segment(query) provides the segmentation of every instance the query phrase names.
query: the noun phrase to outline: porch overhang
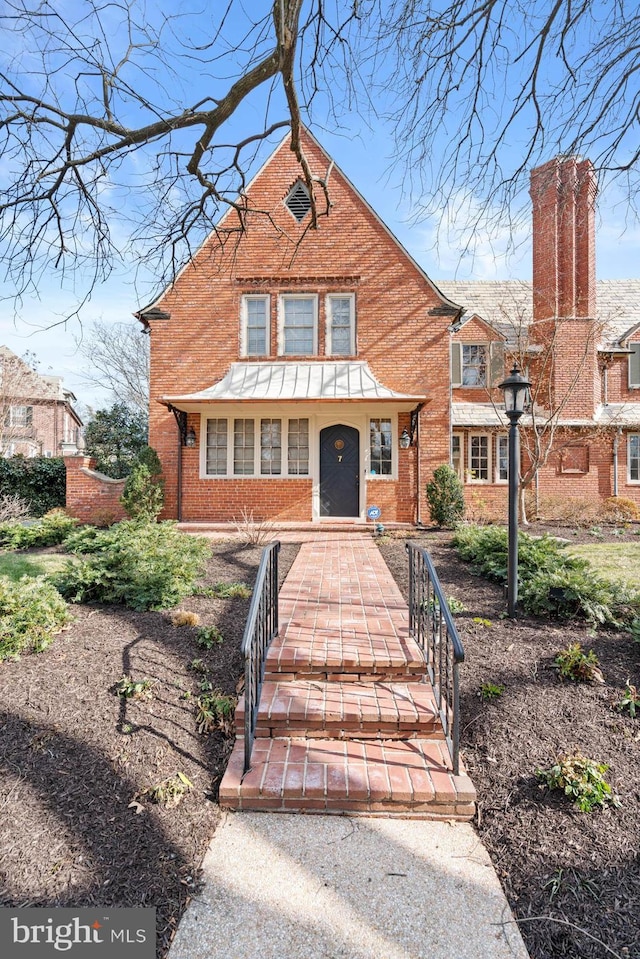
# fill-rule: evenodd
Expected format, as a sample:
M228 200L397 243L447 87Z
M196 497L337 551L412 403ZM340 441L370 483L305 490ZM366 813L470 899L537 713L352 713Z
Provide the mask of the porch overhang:
M398 412L409 411L418 404L428 402L427 394L404 394L384 385L373 375L366 362L320 362L310 363L281 362L275 363L232 363L226 375L207 389L194 393L160 397L160 403L185 412L199 412L209 405L247 403L257 404L274 403L376 403L393 404Z

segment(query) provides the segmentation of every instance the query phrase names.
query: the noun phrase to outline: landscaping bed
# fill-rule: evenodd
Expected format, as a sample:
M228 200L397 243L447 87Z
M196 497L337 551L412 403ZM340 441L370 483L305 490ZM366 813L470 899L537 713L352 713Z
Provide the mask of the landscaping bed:
M466 660L461 669L461 740L464 762L478 790L477 828L491 855L532 959L640 957L640 720L614 708L623 697L627 680L640 687L640 646L626 633L601 628L594 635L588 624L549 622L521 615L516 621L503 618L506 606L502 588L474 574L470 565L459 560L448 533L427 532L417 537L432 555L446 595L462 602L467 609L454 616L465 648ZM557 754L578 751L609 766L606 776L622 804L581 814L561 793L542 787L535 771L550 767ZM585 652L593 648L599 660L605 684L561 681L554 661L557 652L573 642L581 643ZM604 526L596 531L533 527L531 533L553 532L572 542L638 542L637 524L616 532ZM403 539L387 539L379 548L406 596L408 569ZM483 699L481 687L505 687L495 698Z
M223 719L213 731L201 735L196 727L196 703L204 678L219 696L236 698L242 667L240 649L250 598L195 595L181 602L178 609L198 614L202 625L219 629L208 649L197 645L197 627L172 625L172 612L137 612L123 606L71 605L72 621L44 652L0 663L0 904L4 906L156 906L158 919L158 956L165 955L187 902L198 886L200 865L218 819L217 790L233 742L231 725ZM253 585L262 550L235 542L215 543L202 585L237 582ZM151 686L132 699L117 694L114 688L124 675L135 681L149 680ZM292 562L298 547L284 544L279 555L281 581ZM148 790L159 785L172 797L168 806L154 802ZM40 552L20 553L37 564ZM198 670L189 665L200 659Z

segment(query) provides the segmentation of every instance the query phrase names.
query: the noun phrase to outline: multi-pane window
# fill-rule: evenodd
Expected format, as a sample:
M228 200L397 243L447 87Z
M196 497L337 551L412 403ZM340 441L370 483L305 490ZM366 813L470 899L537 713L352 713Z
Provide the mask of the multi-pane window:
M228 422L226 418L207 419L206 444L206 474L211 475L227 475L227 438Z
M9 409L7 419L7 425L15 427L26 427L32 424L33 406L11 406Z
M490 477L490 443L489 436L485 434L474 434L469 437L469 463L470 479L473 481L483 481L488 482Z
M305 418L289 419L288 426L288 471L290 475L308 475L309 471L309 420Z
M265 296L244 296L243 301L243 321L244 325L243 336L243 353L247 356L264 356L269 354L269 298Z
M260 439L260 472L264 475L280 475L282 470L282 423L281 419L262 418L261 422Z
M316 353L316 298L312 296L296 296L292 295L281 297L282 318L281 316L282 329L280 353L284 355L312 355Z
M327 355L350 355L355 352L354 335L354 300L352 296L343 296L329 295L327 299Z
M640 387L640 342L630 342L629 347L632 352L629 355L629 387Z
M508 479L508 436L504 435L498 435L496 439L496 482L506 482Z
M483 387L487 385L487 345L480 345L462 344L462 385L472 387Z
M461 480L463 479L462 456L462 437L458 434L453 434L451 442L451 464L453 469Z
M305 418L282 419L265 417L260 419L246 418L208 418L206 424L205 476L283 476L309 475L309 420Z
M628 473L630 482L640 482L640 434L628 434Z
M235 475L250 475L254 473L255 428L253 419L239 419L234 419L233 454L233 471Z
M370 419L370 475L392 475L392 428L391 419L381 418Z

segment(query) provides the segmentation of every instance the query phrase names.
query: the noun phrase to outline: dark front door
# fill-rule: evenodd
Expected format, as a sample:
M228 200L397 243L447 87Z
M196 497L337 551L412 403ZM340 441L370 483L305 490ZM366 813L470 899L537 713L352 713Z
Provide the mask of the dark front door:
M320 433L320 516L354 517L359 515L359 432L355 429L341 424L323 429Z

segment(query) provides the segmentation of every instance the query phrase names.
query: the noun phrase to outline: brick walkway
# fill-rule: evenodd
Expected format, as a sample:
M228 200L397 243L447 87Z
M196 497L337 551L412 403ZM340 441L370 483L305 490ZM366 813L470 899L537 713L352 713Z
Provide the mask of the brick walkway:
M251 766L243 777L243 700L235 716L239 735L219 791L222 807L249 810L337 812L467 819L474 813L475 789L465 773L454 777L421 650L408 634L408 607L370 535L353 533L316 534L302 546L280 592L280 631L268 653Z

